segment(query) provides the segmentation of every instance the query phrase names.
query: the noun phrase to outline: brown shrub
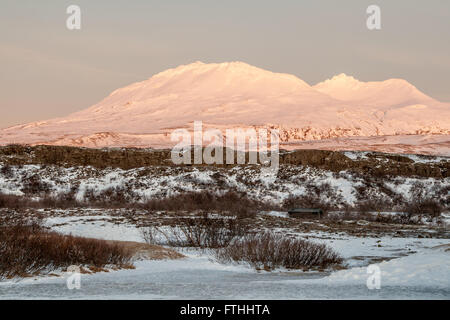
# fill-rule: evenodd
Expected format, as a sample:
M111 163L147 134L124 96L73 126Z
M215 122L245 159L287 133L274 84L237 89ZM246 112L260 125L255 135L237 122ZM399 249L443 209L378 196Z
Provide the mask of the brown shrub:
M240 219L228 217L212 217L207 214L202 215L194 217L178 218L174 221L175 226L164 229L156 227L150 227L142 229L141 233L145 241L150 244L165 244L176 247L218 248L228 246L232 240L245 234L247 230L246 224ZM165 240L160 242L156 238L159 233Z
M13 206L14 201L12 201L12 197L9 195L4 194L0 193L0 208L13 208L12 204Z
M44 194L49 192L50 188L49 184L41 180L41 178L36 174L29 177L24 178L22 181L23 186L21 191L26 194L29 195L37 195Z
M125 266L130 264L132 256L131 252L119 245L102 240L93 239L64 235L47 230L38 224L28 224L4 225L0 226L0 278L9 278L17 276L26 276L32 274L37 274L43 271L49 272L49 271L74 265L102 268L108 265Z
M403 224L414 225L423 224L423 221L419 217L411 215L407 213L403 213L387 214L380 213L374 214L370 212L357 210L358 211L353 211L335 212L328 214L325 218L326 220L335 222L340 221L356 221L363 220L373 222L391 224Z
M149 211L193 211L197 210L227 212L232 215L236 215L242 217L254 217L257 211L266 208L273 207L272 205L250 199L244 194L239 194L232 191L219 195L207 191L203 192L188 192L160 199L150 199L142 206Z
M75 199L74 195L70 193L61 193L55 196L51 196L47 195L43 197L38 200L33 200L28 197L24 196L11 195L5 194L0 193L0 208L18 209L23 208L63 208L83 207L87 205L79 202Z
M443 210L439 202L433 199L429 198L419 198L405 205L404 211L411 215L429 215L433 217L439 216Z
M151 211L214 211L235 216L244 217L254 217L257 212L261 210L268 210L277 209L276 205L260 201L250 199L246 195L230 191L220 195L208 191L196 192L188 192L162 198L156 198L148 200L143 203L135 200L129 193L122 188L110 188L97 194L91 189L87 189L85 193L85 197L82 201L78 201L75 197L77 189L74 188L68 192L62 192L56 195L43 194L39 200L32 201L29 196L21 196L7 195L0 193L0 207L9 208L58 208L81 207L114 208L133 208Z
M90 206L101 207L106 208L129 207L136 206L139 204L133 201L135 196L133 190L128 189L124 186L117 186L113 187L110 187L104 190L97 192L93 189L89 189L85 190L84 197L84 202Z
M303 195L301 196L292 196L287 198L283 201L282 208L288 210L295 208L317 208L322 209L325 214L329 210L333 209L334 206L326 202L322 201L319 197L310 195Z
M8 164L4 164L1 168L0 170L0 174L7 178L11 178L13 175L13 171L10 165Z
M335 252L325 244L320 244L305 240L290 238L281 235L270 233L264 233L262 234L252 234L236 240L226 247L216 251L216 258L222 262L229 262L248 263L257 269L271 270L278 267L283 267L291 269L298 269L325 268L342 263L343 259Z
M371 197L366 198L368 199L357 201L354 206L356 210L362 213L370 213L368 212L387 210L391 209L393 205L388 199Z
M378 213L375 217L373 221L380 223L395 224L405 224L412 225L423 224L422 220L420 218L412 216L411 215L406 213L388 214L382 214Z

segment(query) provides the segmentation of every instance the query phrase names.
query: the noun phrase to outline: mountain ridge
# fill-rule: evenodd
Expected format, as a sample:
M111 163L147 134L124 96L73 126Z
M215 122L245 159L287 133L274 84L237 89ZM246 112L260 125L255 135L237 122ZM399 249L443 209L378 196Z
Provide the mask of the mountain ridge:
M450 104L444 104L430 98L404 79L392 79L381 81L363 82L343 73L312 86L294 75L272 72L241 62L232 62L208 64L198 61L191 64L183 65L160 72L145 80L117 89L98 103L88 108L63 117L15 126L0 130L0 144L14 143L43 144L91 145L92 139L98 139L98 146L102 146L106 131L116 138L115 145L121 146L120 136L131 135L134 142L124 139L122 146L133 146L140 135L152 147L153 139L146 139L152 134L157 141L167 139L172 130L178 128L192 128L192 121L203 121L206 126L222 128L233 127L262 127L269 126L281 128L285 143L346 137L364 137L392 135L450 134ZM170 141L166 141L166 146L170 147Z

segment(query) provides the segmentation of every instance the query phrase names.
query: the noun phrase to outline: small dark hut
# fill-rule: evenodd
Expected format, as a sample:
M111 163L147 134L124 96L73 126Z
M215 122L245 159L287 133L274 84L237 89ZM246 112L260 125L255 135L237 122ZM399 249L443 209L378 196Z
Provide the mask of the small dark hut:
M318 218L320 219L323 214L323 210L318 208L295 208L288 211L288 215L291 217L298 218Z

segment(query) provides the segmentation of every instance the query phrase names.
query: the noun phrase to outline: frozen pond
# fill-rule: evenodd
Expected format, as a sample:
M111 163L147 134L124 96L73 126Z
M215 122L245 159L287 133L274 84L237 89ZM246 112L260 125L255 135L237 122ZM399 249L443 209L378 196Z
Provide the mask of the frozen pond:
M68 290L65 277L50 277L23 280L19 282L4 282L0 284L0 299L163 299L450 299L450 287L427 285L423 283L401 285L393 283L384 285L378 290L369 290L366 285L366 277L356 280L337 282L330 282L325 274L318 274L282 273L278 272L270 273L265 272L259 273L246 268L235 266L222 266L202 258L189 258L184 260L172 261L144 261L136 263L137 269L90 275L81 275L81 289Z

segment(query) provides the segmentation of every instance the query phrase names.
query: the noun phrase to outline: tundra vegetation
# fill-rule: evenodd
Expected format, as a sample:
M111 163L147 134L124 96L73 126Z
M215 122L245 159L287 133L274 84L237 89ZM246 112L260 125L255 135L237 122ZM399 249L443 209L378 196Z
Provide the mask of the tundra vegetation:
M216 165L175 166L170 163L170 150L121 149L93 149L66 147L38 146L34 147L11 145L0 148L0 195L1 259L0 274L6 277L29 274L76 264L102 268L108 265L125 266L129 264L129 255L123 248L103 241L62 235L48 230L42 226L23 221L11 223L6 218L22 214L36 216L60 210L67 212L94 208L124 216L125 221L138 225L146 242L174 247L193 247L212 251L219 261L247 263L259 269L288 268L325 268L339 265L341 258L329 248L305 240L266 232L269 228L290 227L302 233L308 228L325 228L359 235L363 233L358 226L361 220L377 225L374 232L385 230L381 226L399 226L401 234L430 223L442 226L442 212L448 212L450 205L450 161L445 157L409 156L372 153L355 153L349 157L343 152L308 150L280 153L280 164L275 183L264 179L258 166ZM298 221L259 215L260 212L285 211L296 207L321 208L325 213L319 224L304 224ZM366 225L364 231L372 229Z

